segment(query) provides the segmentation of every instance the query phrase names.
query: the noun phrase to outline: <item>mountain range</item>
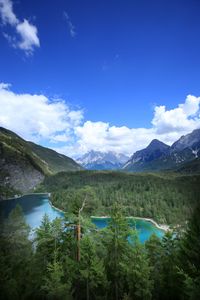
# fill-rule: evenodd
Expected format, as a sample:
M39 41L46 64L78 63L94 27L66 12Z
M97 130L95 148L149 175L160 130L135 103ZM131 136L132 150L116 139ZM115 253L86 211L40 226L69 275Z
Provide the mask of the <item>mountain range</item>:
M188 163L190 164L193 160L193 164L198 163L198 158L200 158L200 129L196 129L191 133L181 137L180 139L173 143L171 147L163 143L158 140L153 140L145 149L135 152L122 168L127 171L141 172L146 171L155 171L172 169L176 170L180 169L184 170L183 166Z
M133 154L129 159L127 155L122 154L118 154L114 152L109 152L91 151L85 154L76 161L86 169L95 170L120 170L136 172L147 172L163 170L179 170L180 167L181 172L186 171L198 170L199 169L194 167L199 164L198 159L200 156L200 129L196 129L191 133L181 137L180 139L175 142L170 146L156 139L152 140L150 144L144 149L138 151ZM190 167L190 163L193 161L191 168ZM183 165L188 163L188 167Z
M78 159L77 158L77 162L85 168L91 170L114 170L121 169L122 167L128 159L128 156L124 155L125 154L116 153L111 151L107 152L96 151L92 150L93 151L88 152Z
M200 173L200 129L193 130L193 132L182 137L170 146L160 141L155 139L145 148L136 152L129 159L126 155L113 152L90 151L81 157L76 162L72 159L55 151L25 140L13 132L4 128L0 127L0 198L4 198L9 196L10 190L12 195L18 192L23 193L32 190L41 183L46 176L52 175L61 172L76 171L85 169L96 170L118 170L132 172L152 172L166 170L170 170L186 174Z

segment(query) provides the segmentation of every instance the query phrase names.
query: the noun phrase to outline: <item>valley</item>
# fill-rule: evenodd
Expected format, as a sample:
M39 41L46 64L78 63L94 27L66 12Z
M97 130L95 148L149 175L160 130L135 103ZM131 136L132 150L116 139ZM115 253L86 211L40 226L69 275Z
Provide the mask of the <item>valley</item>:
M200 300L200 74L200 0L126 0L88 0L37 1L29 0L0 0L0 206L0 300Z
M199 172L199 160L200 130L196 130L181 138L170 147L157 140L153 140L148 147L135 153L130 160L126 162L127 156L117 155L113 153L105 154L95 151L85 155L85 167L96 163L97 170L86 170L72 159L47 148L26 141L7 129L0 128L0 192L1 198L4 199L27 192L38 192L51 193L52 204L65 211L71 212L82 199L87 196L87 206L84 211L87 216L94 215L110 215L111 208L116 202L121 204L125 216L130 216L152 218L159 223L171 225L182 224L189 219L195 206L199 200L200 177ZM114 164L119 164L116 159L120 159L120 165L117 170L113 170ZM111 170L98 170L100 165L99 160L102 168L108 168L112 164Z
M199 135L199 131L193 132L170 147L157 140L153 140L147 148L136 152L130 160L118 163L115 153L104 154L95 152L85 156L86 166L80 165L81 161L76 162L72 159L47 148L25 141L14 133L2 128L0 128L0 194L1 198L0 207L1 212L0 225L0 282L3 287L0 291L1 298L16 294L19 300L23 293L23 299L82 299L112 299L129 300L138 295L137 300L152 299L181 299L188 291L187 279L189 275L191 292L198 293L196 282L198 271L191 272L190 265L198 266L196 255L198 249L200 188L199 159L199 143L195 140ZM24 196L10 200L4 200L25 193ZM17 286L8 286L11 279ZM113 293L112 285L116 284L116 293ZM166 297L170 287L170 298ZM128 291L129 297L125 298ZM195 253L194 257L190 254Z

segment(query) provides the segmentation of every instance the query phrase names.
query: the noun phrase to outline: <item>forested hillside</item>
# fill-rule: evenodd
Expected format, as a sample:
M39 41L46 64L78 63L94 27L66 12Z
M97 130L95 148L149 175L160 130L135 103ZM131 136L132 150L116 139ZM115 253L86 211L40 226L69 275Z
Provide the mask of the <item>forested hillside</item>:
M183 174L200 174L200 158L196 158L196 159L183 165L183 166L177 169L176 171Z
M55 174L60 171L70 171L83 169L77 163L70 158L60 154L50 149L26 141L13 132L4 128L0 127L0 197L6 198L16 193L26 192L34 188L44 179L45 175Z
M199 200L200 194L200 176L178 176L172 173L164 174L135 174L115 172L79 171L81 172L60 173L56 175L47 177L38 190L52 193L51 199L54 205L66 211L70 212L75 202L81 201L85 196L89 200L85 212L89 215L93 214L100 215L110 215L110 208L115 202L119 202L122 206L125 214L128 215L153 218L160 223L175 224L179 224L183 223L189 218L194 207Z
M200 208L196 209L192 218L184 232L167 232L162 240L153 235L145 244L140 244L135 231L131 230L119 206L114 205L111 212L111 220L107 228L98 231L88 222L83 218L79 219L77 214L72 216L64 221L57 219L52 222L45 216L41 225L37 230L33 240L28 239L30 230L25 223L20 207L16 207L7 220L1 221L0 228L0 299L6 299L25 300L29 299L86 300L149 300L153 299L172 300L196 300L200 298L200 254L199 250L200 244L199 236L200 230ZM81 225L81 233L79 240L76 236Z

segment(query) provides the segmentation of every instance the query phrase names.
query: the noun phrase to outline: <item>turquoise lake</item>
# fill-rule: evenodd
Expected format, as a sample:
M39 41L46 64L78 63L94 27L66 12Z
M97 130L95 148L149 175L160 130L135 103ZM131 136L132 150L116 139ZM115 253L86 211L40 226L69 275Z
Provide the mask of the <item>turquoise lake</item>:
M63 217L64 213L52 207L50 203L47 195L37 195L31 194L33 195L26 195L19 198L0 202L0 210L6 217L10 213L13 208L18 204L22 207L25 217L26 221L30 226L33 230L34 229L41 225L41 221L45 213L49 216L51 221L57 217ZM152 223L145 220L141 220L135 219L135 223L134 227L137 229L139 236L140 241L143 243L154 233L160 238L164 235L164 231L161 230L154 226ZM92 222L100 229L105 228L108 224L110 218L100 219L101 218L93 219L92 217Z

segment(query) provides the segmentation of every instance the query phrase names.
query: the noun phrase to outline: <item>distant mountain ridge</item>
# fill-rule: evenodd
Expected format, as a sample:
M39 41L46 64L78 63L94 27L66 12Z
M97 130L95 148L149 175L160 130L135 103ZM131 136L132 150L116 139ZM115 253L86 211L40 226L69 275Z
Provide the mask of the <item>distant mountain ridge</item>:
M128 160L128 156L110 151L109 152L105 152L97 151L91 150L93 151L88 152L81 157L77 159L77 162L85 168L91 170L112 170L121 169L124 163Z
M19 136L13 132L4 128L0 127L0 191L7 189L12 188L20 192L25 192L32 189L36 186L43 180L45 175L54 174L61 171L73 171L83 169L75 161L70 158L58 153L55 151L35 144L31 142L26 141Z
M195 129L190 133L184 136L183 136L171 146L171 151L181 151L187 148L192 148L190 149L194 151L198 150L199 152L200 144L200 129Z
M156 139L152 140L150 144L144 149L135 152L128 160L126 155L111 152L91 151L85 154L76 161L86 169L95 170L114 170L120 169L125 171L142 172L147 172L165 170L181 170L186 172L190 170L198 170L198 167L194 167L195 161L192 165L192 168L190 168L190 164L184 168L184 164L188 163L196 159L196 164L198 163L198 159L200 156L200 129L197 129L192 132L182 137L170 146Z
M159 140L153 140L146 148L135 152L130 159L125 155L112 152L91 151L85 154L75 162L74 160L66 156L55 151L24 140L19 136L13 132L4 128L0 127L0 198L9 196L10 191L22 193L33 189L43 180L45 176L57 173L63 171L76 171L84 168L94 170L121 170L135 172L150 172L166 170L172 170L181 173L186 173L191 174L196 173L200 173L200 129L196 129L191 133L183 136L170 147Z
M133 166L138 170L142 169L147 165L153 161L160 158L163 155L167 155L169 152L170 146L167 145L162 142L156 139L155 139L151 141L151 142L146 148L138 151L134 153L130 160L123 166L123 169L130 169L130 166Z
M153 140L146 148L135 153L133 155L127 163L122 167L124 170L137 172L150 171L155 171L171 169L176 169L182 166L187 163L199 158L200 156L200 129L196 129L191 133L181 137L179 140L174 143L171 147L157 140ZM193 165L193 170L195 169ZM184 169L187 170L187 168Z

